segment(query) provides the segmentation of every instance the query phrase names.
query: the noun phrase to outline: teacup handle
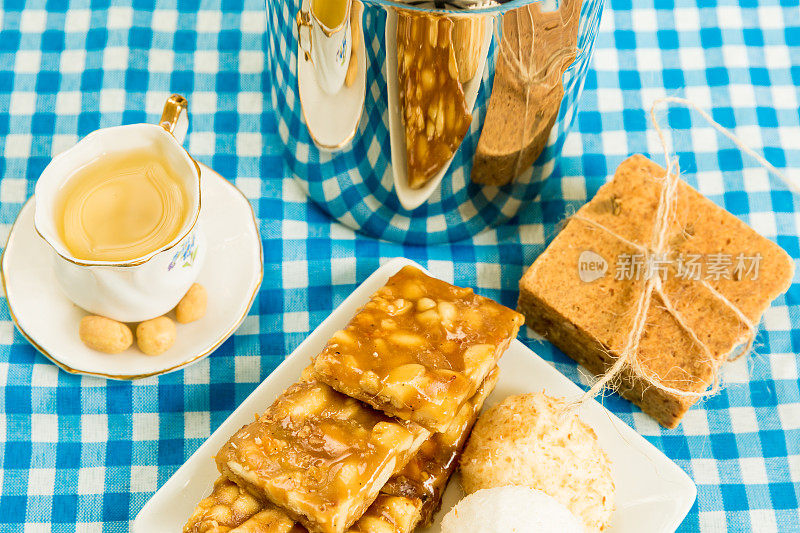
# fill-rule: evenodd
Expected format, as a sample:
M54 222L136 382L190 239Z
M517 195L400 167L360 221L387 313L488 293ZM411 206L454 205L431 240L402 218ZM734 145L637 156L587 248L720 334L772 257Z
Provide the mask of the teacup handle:
M297 11L296 20L298 35L298 44L300 48L304 53L305 59L313 64L313 61L311 53L313 48L312 35L312 25L309 12L301 10ZM304 28L307 32L307 39L308 47L304 46L303 32Z
M163 128L168 132L181 144L184 142L188 129L188 102L186 98L178 94L174 94L169 97L165 103L159 124Z

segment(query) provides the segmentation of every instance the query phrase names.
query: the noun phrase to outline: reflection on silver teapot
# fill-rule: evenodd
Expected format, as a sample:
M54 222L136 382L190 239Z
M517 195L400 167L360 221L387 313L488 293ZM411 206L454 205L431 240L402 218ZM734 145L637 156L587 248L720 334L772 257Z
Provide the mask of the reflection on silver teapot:
M303 52L303 59L313 65L316 82L326 94L336 95L344 85L351 57L352 37L350 19L353 0L312 0L309 10L300 9L297 14L298 43Z
M602 9L602 0L516 1L479 7L470 2L435 3L403 3L381 0L293 0L277 5L268 4L273 106L277 113L287 167L313 199L344 224L379 237L405 242L426 243L459 240L506 221L539 192L541 181L552 172L556 156L571 125L587 70Z

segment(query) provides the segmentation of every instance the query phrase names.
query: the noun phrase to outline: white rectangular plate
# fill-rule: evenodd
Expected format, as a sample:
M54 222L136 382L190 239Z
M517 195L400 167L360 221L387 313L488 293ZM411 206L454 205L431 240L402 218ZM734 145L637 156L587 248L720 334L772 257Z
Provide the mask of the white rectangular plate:
M252 421L254 414L263 412L281 392L296 381L313 356L319 353L335 331L343 327L361 306L395 273L405 265L417 265L410 260L398 258L385 263L363 283L263 382L252 393L169 480L155 494L138 514L132 529L136 533L179 532L197 504L207 494L218 475L213 457L232 434L242 426ZM582 407L581 418L595 430L602 448L611 460L616 491L616 509L608 532L675 531L695 501L696 487L689 477L673 462L636 432L597 402ZM497 387L487 401L489 407L510 395L544 390L548 395L573 397L581 392L580 388L520 342L514 340L500 362L501 373ZM439 519L463 496L457 480L453 478L445 494L443 504L435 523L424 531L428 533L439 532Z

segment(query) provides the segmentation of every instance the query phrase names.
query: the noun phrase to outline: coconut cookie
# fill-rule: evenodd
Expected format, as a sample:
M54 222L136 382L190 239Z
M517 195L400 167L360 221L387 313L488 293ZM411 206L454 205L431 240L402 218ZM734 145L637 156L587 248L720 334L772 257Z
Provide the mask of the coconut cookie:
M601 449L594 431L573 414L561 419L559 414L564 402L541 393L511 396L482 415L476 424L461 460L462 485L467 495L482 489L511 485L522 485L543 491L564 505L582 521L588 531L600 531L607 526L614 508L615 489L609 460Z
M480 490L462 499L442 520L442 533L584 533L583 523L561 503L542 491L522 486L507 486Z

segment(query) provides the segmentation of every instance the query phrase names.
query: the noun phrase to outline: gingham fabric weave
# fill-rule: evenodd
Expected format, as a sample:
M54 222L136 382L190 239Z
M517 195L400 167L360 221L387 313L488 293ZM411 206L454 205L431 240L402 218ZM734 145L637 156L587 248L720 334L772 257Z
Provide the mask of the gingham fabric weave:
M357 234L333 222L307 199L284 169L265 69L265 5L249 0L224 0L221 4L138 0L124 7L98 1L3 0L0 20L0 227L6 233L49 157L98 127L157 119L163 100L174 91L190 99L192 124L187 143L191 153L233 181L250 198L260 222L265 254L265 282L246 321L233 338L208 358L181 372L131 383L68 375L45 360L15 331L5 304L0 312L0 531L123 531L151 495L255 387L348 293L386 258L403 255L423 263L439 275L514 306L520 276L554 234L561 219L588 199L629 153L644 152L660 161L659 147L647 123L646 110L654 99L665 94L687 96L800 182L800 6L794 1L689 2L611 0L607 4L576 122L539 201L531 202L512 222L462 242L425 247L396 245ZM756 355L725 367L726 390L692 409L677 430L664 430L626 401L612 394L604 404L678 463L698 484L698 500L681 527L681 531L799 531L800 469L800 287L796 283L765 314ZM790 195L686 110L676 109L662 115L669 123L687 180L799 259L800 199ZM572 380L587 383L571 359L524 331L522 339Z

